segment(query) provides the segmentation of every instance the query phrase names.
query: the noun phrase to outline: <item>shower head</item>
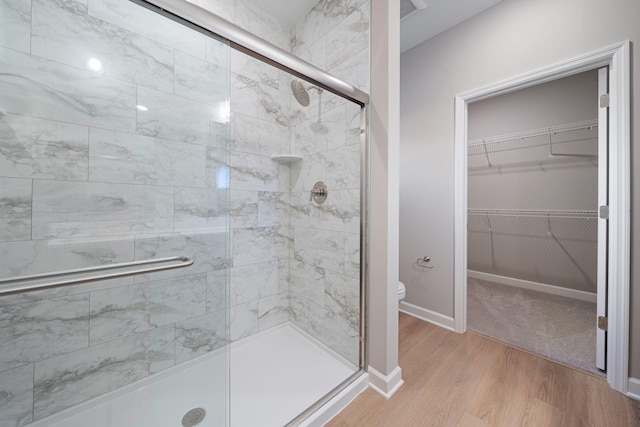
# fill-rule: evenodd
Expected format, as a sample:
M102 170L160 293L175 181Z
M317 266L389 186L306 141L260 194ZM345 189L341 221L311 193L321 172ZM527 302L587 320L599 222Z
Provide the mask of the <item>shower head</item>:
M310 103L310 99L308 91L300 81L296 80L291 80L291 89L294 97L300 105L307 107Z

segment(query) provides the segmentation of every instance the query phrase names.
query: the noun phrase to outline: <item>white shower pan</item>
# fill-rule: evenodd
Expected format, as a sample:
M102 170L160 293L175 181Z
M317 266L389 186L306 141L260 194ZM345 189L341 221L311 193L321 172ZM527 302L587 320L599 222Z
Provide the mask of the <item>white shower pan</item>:
M193 408L204 408L206 417L197 426L202 427L219 427L228 422L225 409L228 399L225 390L227 358L230 362L230 427L281 427L291 420L355 372L358 367L349 363L290 324L285 324L260 333L231 345L229 357L225 357L225 350L216 351L84 403L29 425L31 427L181 427L183 415Z

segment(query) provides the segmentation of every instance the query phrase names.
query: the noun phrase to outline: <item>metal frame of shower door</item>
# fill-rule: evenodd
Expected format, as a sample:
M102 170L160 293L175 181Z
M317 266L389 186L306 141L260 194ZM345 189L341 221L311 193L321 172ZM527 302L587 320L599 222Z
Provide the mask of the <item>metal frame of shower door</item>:
M359 370L344 381L298 416L289 422L287 426L298 425L359 377L364 372L368 362L367 339L367 298L369 278L368 273L368 233L369 229L368 212L369 164L368 133L368 111L369 95L361 90L331 75L307 62L200 7L182 0L129 0L135 3L222 41L229 43L230 47L293 75L361 106L360 137L360 151L361 167L360 190L360 341Z
M335 77L315 66L272 44L202 8L185 0L129 0L137 4L157 12L167 17L180 22L199 31L205 30L207 34L228 42L232 48L243 52L253 57L290 73L330 92L363 106L369 103L369 95L361 90Z

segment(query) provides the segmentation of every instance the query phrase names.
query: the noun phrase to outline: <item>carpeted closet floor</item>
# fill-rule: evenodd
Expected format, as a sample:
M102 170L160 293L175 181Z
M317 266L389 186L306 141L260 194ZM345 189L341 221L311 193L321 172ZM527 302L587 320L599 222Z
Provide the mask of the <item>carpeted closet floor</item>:
M570 366L598 375L603 377L604 373L595 367L596 343L596 304L592 303L498 284L470 278L468 282L468 329L481 334Z

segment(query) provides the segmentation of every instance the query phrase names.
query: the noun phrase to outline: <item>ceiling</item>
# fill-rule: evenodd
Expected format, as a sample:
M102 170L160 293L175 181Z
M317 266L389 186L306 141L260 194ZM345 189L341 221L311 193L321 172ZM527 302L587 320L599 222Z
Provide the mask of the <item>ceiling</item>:
M401 21L401 53L468 19L501 2L503 0L423 0L427 7L414 12Z
M503 0L422 0L426 7L420 10L416 10L401 21L401 53L454 26L476 15L502 1ZM312 7L319 0L249 0L254 4L266 11L285 24L292 26L300 20Z

